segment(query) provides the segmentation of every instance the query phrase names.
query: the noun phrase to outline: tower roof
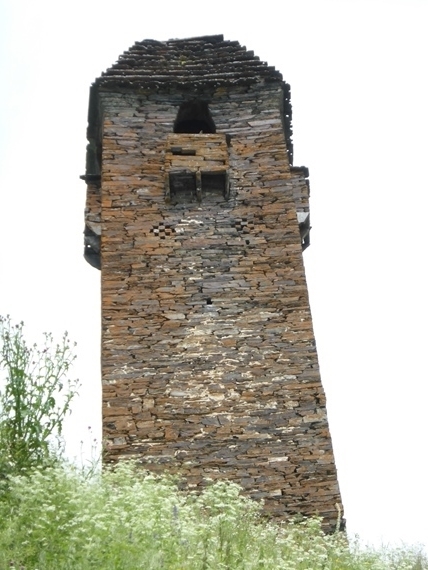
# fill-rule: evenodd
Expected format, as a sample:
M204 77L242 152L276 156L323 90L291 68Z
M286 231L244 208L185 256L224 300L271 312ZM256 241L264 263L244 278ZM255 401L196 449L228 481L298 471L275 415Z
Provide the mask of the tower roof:
M179 87L193 86L242 85L263 81L272 82L282 82L282 74L273 67L262 61L238 42L225 40L222 34L185 39L177 39L165 41L147 40L137 42L120 56L118 61L98 78L95 83L102 88L117 87L133 87L158 88L164 85Z
M274 85L280 87L283 93L282 111L283 123L290 163L292 165L292 140L290 86L284 82L280 72L260 59L236 41L224 40L223 34L184 39L174 39L163 42L149 39L137 42L120 56L117 62L95 80L90 89L87 137L99 154L101 146L101 92L139 91L164 92L178 91L195 94L199 92L214 91L219 87L230 88L246 86ZM92 175L96 170L89 159L86 176ZM92 150L88 155L92 156Z

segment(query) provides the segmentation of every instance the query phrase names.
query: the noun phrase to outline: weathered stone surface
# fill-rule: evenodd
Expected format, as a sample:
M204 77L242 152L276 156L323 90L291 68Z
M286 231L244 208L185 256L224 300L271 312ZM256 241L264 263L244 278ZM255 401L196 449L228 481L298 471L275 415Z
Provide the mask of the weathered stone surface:
M90 150L98 156L101 184L88 183L86 225L101 238L102 294L102 363L104 435L108 460L137 456L143 466L157 472L169 471L181 473L191 487L203 486L208 479L227 478L240 483L251 497L264 500L266 510L275 516L318 513L325 517L326 527L335 526L340 498L313 333L302 254L302 239L296 212L309 212L307 169L290 167L290 115L285 118L284 93L289 91L277 72L258 62L249 74L242 68L236 81L225 49L229 43L217 35L209 41L203 38L155 44L140 42L97 82L92 95L89 130ZM195 99L207 105L217 133L173 134L179 109ZM201 68L217 53L224 66L216 66L217 80L177 72L175 55L182 50ZM197 191L197 172L225 172L220 191L216 180ZM174 189L179 198L169 197L166 174L185 170L192 178L182 179ZM158 78L145 71L147 49L165 65ZM259 61L233 41L230 46L246 61ZM131 52L136 58L132 69L123 64Z

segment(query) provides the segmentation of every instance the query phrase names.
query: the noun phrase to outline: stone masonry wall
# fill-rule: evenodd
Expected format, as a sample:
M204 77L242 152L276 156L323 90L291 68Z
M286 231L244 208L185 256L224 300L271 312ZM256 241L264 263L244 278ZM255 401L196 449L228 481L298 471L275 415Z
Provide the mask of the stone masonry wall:
M135 456L148 470L182 473L190 487L199 487L211 479L225 478L238 482L252 498L265 500L266 510L273 515L320 513L330 528L335 525L340 498L312 327L296 209L307 210L307 183L303 172L289 167L281 115L282 88L262 86L223 88L199 94L208 104L219 134L228 134L230 200L217 193L205 193L201 202L165 203L165 149L180 104L189 97L185 92L100 93L104 112L101 201L103 426L108 460ZM93 186L88 196L87 219L98 220L99 205Z

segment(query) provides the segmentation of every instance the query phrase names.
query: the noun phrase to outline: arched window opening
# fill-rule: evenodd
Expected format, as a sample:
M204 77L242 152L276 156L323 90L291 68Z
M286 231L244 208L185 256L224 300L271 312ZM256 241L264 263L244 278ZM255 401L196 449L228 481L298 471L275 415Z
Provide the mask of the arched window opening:
M208 133L215 134L216 130L215 125L208 107L207 103L201 101L185 102L180 106L174 126L174 133L187 133L191 134Z

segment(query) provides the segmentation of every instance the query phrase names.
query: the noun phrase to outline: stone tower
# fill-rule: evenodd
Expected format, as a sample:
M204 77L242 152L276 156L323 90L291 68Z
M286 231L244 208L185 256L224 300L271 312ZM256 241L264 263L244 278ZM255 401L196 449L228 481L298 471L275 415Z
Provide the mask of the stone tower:
M143 467L156 471L180 472L195 489L211 479L224 478L238 482L252 498L264 498L266 510L277 517L295 513L323 515L327 527L335 525L340 497L313 332L302 253L309 244L308 169L292 166L290 89L279 73L234 41L225 41L221 35L163 42L148 40L136 43L92 85L90 94L86 181L87 187L85 259L102 272L102 331L103 431L108 461L137 456Z

